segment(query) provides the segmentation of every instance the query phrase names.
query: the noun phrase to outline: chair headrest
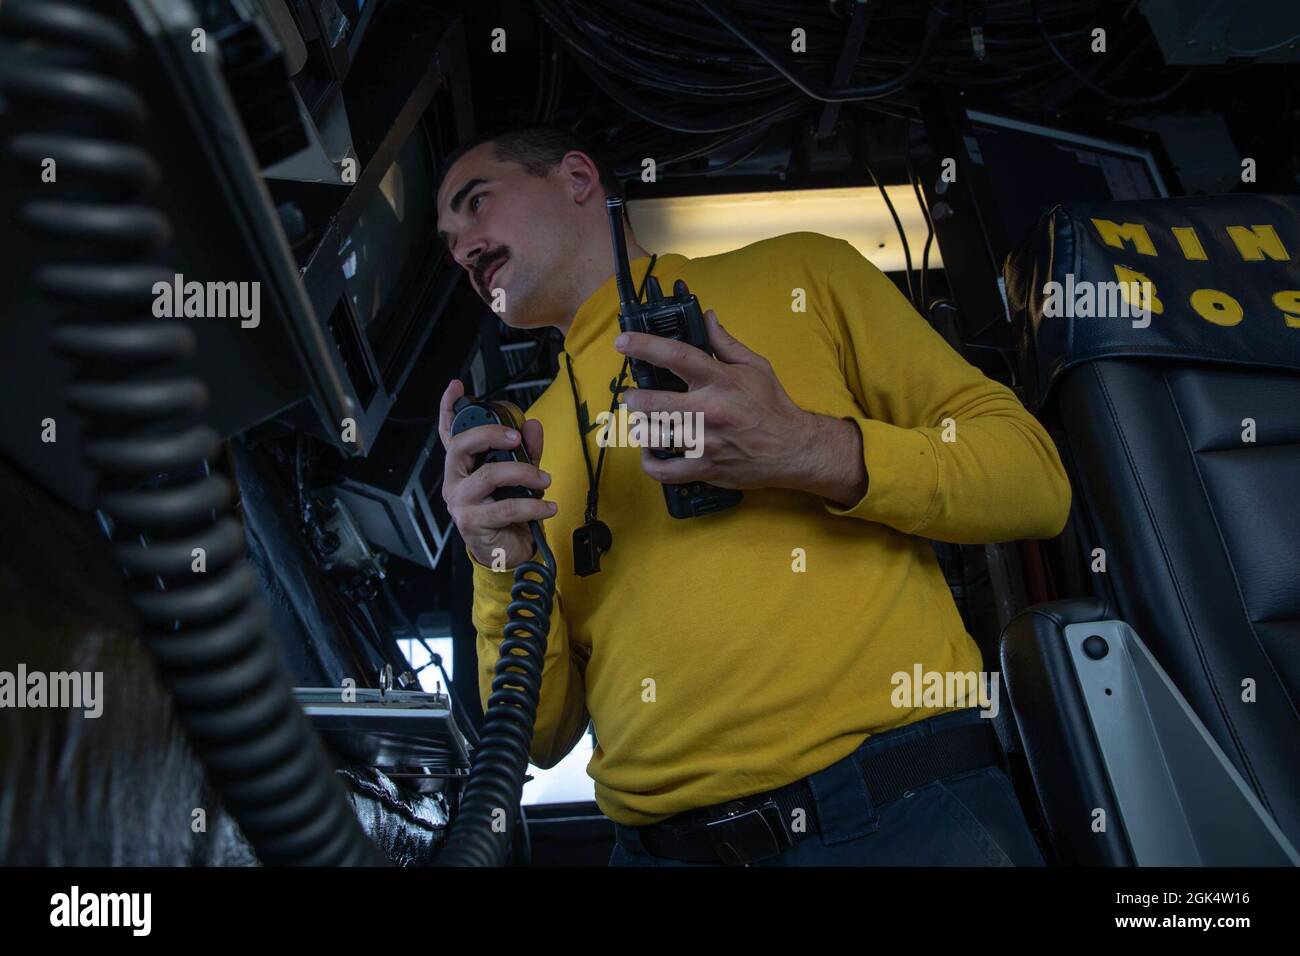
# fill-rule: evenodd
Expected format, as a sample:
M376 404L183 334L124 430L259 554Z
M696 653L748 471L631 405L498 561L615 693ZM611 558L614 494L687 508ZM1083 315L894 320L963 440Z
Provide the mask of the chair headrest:
M1027 399L1037 412L1046 401L1054 383L1067 369L1099 358L1120 357L1243 365L1300 370L1300 198L1247 195L1065 204L1046 213L1027 242L1008 258L1005 271L1008 302L1017 331Z

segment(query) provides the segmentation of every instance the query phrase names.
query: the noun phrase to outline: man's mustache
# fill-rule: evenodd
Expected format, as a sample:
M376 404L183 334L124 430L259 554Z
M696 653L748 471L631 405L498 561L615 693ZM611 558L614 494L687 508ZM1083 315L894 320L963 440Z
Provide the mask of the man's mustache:
M509 257L508 250L502 248L486 256L482 256L475 264L474 273L475 285L483 294L486 274L498 261Z

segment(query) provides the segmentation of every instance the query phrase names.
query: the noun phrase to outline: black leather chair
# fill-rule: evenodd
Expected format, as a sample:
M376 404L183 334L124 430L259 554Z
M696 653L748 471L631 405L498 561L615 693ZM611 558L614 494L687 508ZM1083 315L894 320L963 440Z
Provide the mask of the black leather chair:
M1074 485L1067 565L1085 571L1071 598L1026 609L1004 628L1000 653L1005 682L1053 850L1059 862L1097 865L1298 864L1300 839L1300 290L1300 199L1229 196L1061 206L1044 217L1031 241L1008 260L1005 276L1030 402L1055 439ZM1049 296L1065 287L1134 277L1152 281L1159 311L1152 315L1061 316ZM1143 299L1111 300L1112 314Z

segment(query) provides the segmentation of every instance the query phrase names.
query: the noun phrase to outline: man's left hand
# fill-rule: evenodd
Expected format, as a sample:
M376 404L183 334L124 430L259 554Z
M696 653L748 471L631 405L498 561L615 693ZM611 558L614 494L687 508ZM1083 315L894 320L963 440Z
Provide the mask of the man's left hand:
M867 488L859 428L853 421L811 413L797 406L780 383L769 361L744 345L722 327L712 309L704 313L711 347L717 358L683 342L640 333L622 333L614 345L623 354L672 371L689 385L686 393L630 388L622 398L629 412L701 414L704 424L699 458L656 459L649 448L641 448L642 467L649 476L662 484L701 481L730 489L789 488L814 492L849 507L859 501Z

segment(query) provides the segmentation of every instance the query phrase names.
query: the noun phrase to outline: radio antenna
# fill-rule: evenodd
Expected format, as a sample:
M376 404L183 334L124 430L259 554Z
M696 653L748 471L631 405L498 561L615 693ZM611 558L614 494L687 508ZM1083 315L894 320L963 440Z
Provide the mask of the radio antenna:
M623 200L618 197L606 198L606 207L609 218L614 252L615 280L620 301L620 310L622 314L627 315L635 311L638 303L631 274L624 232L622 226Z

